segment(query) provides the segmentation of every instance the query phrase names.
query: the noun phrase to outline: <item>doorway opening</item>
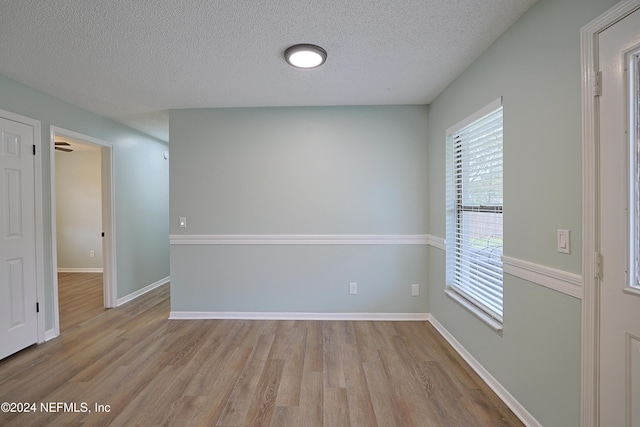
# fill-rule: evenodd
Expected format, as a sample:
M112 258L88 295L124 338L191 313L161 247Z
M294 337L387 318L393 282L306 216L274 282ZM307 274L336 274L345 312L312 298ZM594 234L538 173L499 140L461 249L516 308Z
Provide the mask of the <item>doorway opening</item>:
M54 302L54 332L57 337L61 330L86 320L108 308L116 307L116 290L112 168L113 146L107 142L71 131L51 126L51 195L53 290ZM61 312L66 315L61 323Z

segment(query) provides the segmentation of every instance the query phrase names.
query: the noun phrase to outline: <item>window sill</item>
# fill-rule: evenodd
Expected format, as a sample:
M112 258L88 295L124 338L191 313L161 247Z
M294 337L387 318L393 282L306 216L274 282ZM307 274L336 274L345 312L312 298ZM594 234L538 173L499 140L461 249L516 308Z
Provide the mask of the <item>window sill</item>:
M468 311L480 320L486 324L492 329L498 332L501 332L503 328L503 324L490 316L462 297L454 291L448 289L444 289L445 294L462 306Z
M640 296L640 288L627 286L623 290L624 293Z

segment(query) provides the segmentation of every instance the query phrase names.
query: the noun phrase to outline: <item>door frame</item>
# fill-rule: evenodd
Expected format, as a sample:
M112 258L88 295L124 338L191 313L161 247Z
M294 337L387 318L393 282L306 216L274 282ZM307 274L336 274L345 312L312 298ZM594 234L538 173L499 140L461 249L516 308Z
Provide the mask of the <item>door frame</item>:
M114 179L113 144L93 137L52 125L50 129L50 177L52 248L52 263L53 303L54 336L59 336L59 323L58 280L57 269L57 242L55 172L55 135L75 139L101 148L101 179L102 229L104 234L103 241L103 291L105 308L112 308L117 306L117 288L115 232Z
M594 427L599 425L599 334L600 282L599 278L600 260L600 219L598 214L599 202L599 97L600 86L599 79L598 37L600 33L640 8L640 0L623 0L582 28L581 33L582 135L582 232L583 236L582 259L583 292L582 309L581 426L586 427Z
M40 344L46 341L45 331L46 327L45 318L46 308L44 278L44 226L43 201L42 192L43 188L42 173L42 144L41 121L34 119L8 111L0 109L0 117L33 127L33 143L35 148L34 161L34 189L35 239L36 283L36 292L37 300L40 304L41 309L37 314L37 343Z

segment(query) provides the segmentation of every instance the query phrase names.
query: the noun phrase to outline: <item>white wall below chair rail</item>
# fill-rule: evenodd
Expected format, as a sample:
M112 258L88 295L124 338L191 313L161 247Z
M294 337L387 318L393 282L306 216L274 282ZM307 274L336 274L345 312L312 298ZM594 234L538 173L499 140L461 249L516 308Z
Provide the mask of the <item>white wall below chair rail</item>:
M380 235L358 235L328 234L326 235L170 235L170 244L175 245L386 245L426 245L431 244L431 236L424 234Z

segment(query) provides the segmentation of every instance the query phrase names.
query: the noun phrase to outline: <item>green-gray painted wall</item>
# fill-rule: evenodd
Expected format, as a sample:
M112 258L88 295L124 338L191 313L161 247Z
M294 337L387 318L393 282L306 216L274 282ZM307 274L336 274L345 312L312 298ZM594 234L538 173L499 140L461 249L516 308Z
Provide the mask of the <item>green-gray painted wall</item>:
M228 235L342 235L427 234L427 130L428 108L424 106L388 107L264 108L181 110L170 111L171 167L171 234ZM171 245L172 311L319 312L363 312L426 313L427 248L423 245L347 246L320 245L299 246ZM411 284L422 285L421 297L411 297ZM348 295L349 282L358 282L358 295ZM187 217L188 228L178 228L179 217Z
M616 0L540 0L429 106L176 110L170 113L171 151L170 214L171 234L429 234L445 238L445 129L502 95L504 102L505 203L504 207L505 255L576 274L581 274L581 217L580 28L612 6ZM510 275L505 275L504 330L496 333L445 295L445 253L436 247L412 246L171 246L172 311L430 312L543 426L578 426L580 422L580 366L581 300ZM119 297L166 276L168 222L162 207L166 182L166 163L157 162L167 145L0 76L0 108L43 121L43 146L48 147L48 124L52 124L113 142L116 148L116 194ZM558 228L572 230L572 254L557 254L554 235ZM43 152L45 214L48 218L48 154ZM412 282L422 285L420 298L409 297ZM348 282L359 283L359 295L348 296ZM179 216L188 217L188 229L177 228ZM149 223L151 204L160 220Z
M171 225L173 234L424 233L445 238L445 129L502 95L504 101L505 143L505 256L581 275L581 112L580 28L612 6L615 0L540 0L422 113L426 122L407 117L410 107L352 107L305 109L196 110L171 112L171 138L174 149L171 183ZM422 254L414 247L404 257L420 257L419 281L427 280L427 310L544 426L578 426L580 421L580 366L581 300L506 274L504 331L495 332L445 295L445 252L432 246ZM397 289L381 282L371 287L375 296L370 300L348 297L346 284L363 276L364 269L355 266L348 272L338 260L351 258L355 254L311 247L296 251L282 248L172 246L173 310L228 311L375 311L381 296L394 302L380 311L414 310L414 305L401 306L405 283ZM378 277L388 266L381 262L391 253L370 254L355 248ZM568 255L556 252L556 229L572 230L572 253ZM413 167L417 158L428 166L412 178L400 166L405 162ZM336 164L323 180L300 185L328 164ZM404 171L388 175L386 195L378 191L381 182L376 170ZM387 138L390 120L404 122L401 134ZM426 131L428 152L407 157L417 142L424 142ZM190 230L177 229L177 217L188 216ZM207 190L206 197L187 197L190 188ZM332 162L326 162L328 152L339 148L340 156ZM307 270L323 272L310 280L304 277ZM376 147L398 148L399 152L385 154ZM409 181L416 181L419 191L407 192ZM384 207L386 198L391 199L391 211ZM373 150L363 141L374 141ZM372 198L361 199L363 190ZM396 284L408 280L399 275Z
M581 90L580 29L615 4L616 0L540 0L429 106L429 234L445 237L445 137L446 129L502 95L504 109L504 255L581 275L582 224L581 219L582 188L581 153ZM445 285L445 254L438 249L431 247L429 262L429 311L543 426L576 426L580 425L581 301L577 299L506 274L504 280L504 330L499 334L490 329L443 293ZM556 229L571 229L572 253L568 255L556 252Z
M50 157L50 129L51 125L113 143L115 185L114 194L117 259L117 297L121 298L169 276L168 161L164 160L162 154L168 147L166 143L97 115L64 102L0 75L0 109L41 121L42 141L42 173L44 232L44 248L46 323L47 331L53 327L53 276L55 269L51 262L52 252L51 248Z

